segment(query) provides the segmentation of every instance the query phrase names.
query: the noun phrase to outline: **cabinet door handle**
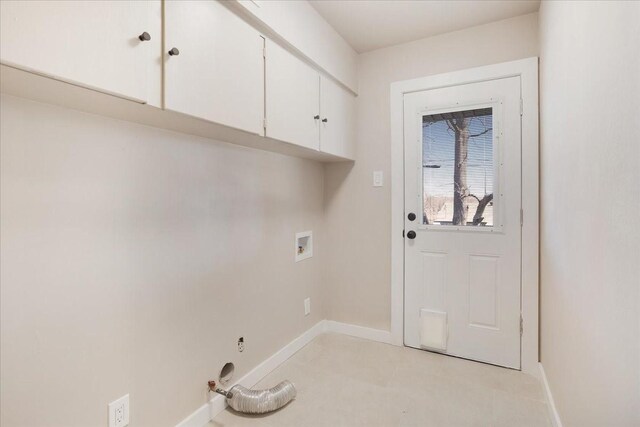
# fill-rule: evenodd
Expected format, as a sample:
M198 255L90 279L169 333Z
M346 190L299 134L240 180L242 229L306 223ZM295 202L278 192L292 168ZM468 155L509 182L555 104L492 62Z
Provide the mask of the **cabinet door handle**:
M177 48L173 47L172 49L168 51L168 54L171 56L175 56L179 55L180 52L179 51Z
M316 120L320 119L320 116L319 115L315 115L314 118L314 120Z
M144 32L138 36L138 39L141 41L150 41L151 39L151 37L149 33L145 31L146 32Z
M328 121L328 119L327 118L323 118L322 121L323 123L327 123Z

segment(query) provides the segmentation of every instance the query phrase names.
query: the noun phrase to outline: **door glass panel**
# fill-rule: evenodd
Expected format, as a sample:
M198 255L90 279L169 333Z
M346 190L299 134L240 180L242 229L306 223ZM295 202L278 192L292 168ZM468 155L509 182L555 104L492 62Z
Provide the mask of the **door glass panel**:
M422 117L422 144L423 224L447 226L493 227L495 210L493 201L494 181L494 155L493 116L492 107L482 108L428 115Z

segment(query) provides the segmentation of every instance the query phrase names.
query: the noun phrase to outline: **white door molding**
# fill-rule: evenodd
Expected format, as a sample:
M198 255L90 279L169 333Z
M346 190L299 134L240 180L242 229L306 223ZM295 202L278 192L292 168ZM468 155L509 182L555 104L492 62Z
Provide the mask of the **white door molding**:
M404 161L403 100L404 94L414 92L516 76L521 76L522 113L521 118L522 140L522 204L523 216L522 239L521 305L523 324L523 332L521 342L521 367L522 371L539 377L538 358L539 341L538 336L538 302L539 298L538 283L539 212L538 199L539 190L538 171L539 158L538 143L538 57L503 63L391 83L390 105L391 117L391 259L391 328L392 342L397 345L403 345L404 253L403 230L404 226Z

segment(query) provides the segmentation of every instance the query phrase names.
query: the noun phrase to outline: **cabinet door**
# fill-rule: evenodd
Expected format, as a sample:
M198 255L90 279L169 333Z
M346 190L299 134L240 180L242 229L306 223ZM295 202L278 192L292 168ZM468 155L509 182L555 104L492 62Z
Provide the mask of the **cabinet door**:
M320 100L321 112L320 151L350 159L354 159L355 155L355 96L354 96L331 80L323 76L321 78L321 91Z
M273 42L267 39L266 60L266 136L276 139L316 150L319 150L319 74L306 64Z
M149 42L142 41L137 37L149 29L150 19L161 19L152 16L153 2L139 1L2 1L0 3L0 61L4 64L57 79L142 102L146 101L147 94L146 79L147 68L153 60ZM159 33L150 33L150 37L162 37Z
M263 135L264 101L264 60L263 56L264 40L258 32L218 1L188 1L170 0L165 2L165 53L164 57L165 77L164 85L165 91L164 108L257 134ZM168 51L173 48L178 49L179 55L169 55Z

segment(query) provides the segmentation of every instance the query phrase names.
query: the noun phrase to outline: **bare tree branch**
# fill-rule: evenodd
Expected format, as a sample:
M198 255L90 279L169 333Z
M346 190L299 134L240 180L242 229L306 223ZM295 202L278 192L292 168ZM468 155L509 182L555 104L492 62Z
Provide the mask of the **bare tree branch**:
M476 209L476 213L474 214L473 221L473 225L479 225L484 219L483 215L486 207L493 199L493 193L485 195L481 200L476 196L472 194L469 194L468 197L472 197L478 200L478 205Z
M477 134L471 134L470 133L469 138L477 137L487 133L493 129L491 128L487 128L487 129L482 132L481 132Z
M460 130L456 123L452 120L450 119L446 119L445 121L449 129L455 133L455 132L459 132Z

